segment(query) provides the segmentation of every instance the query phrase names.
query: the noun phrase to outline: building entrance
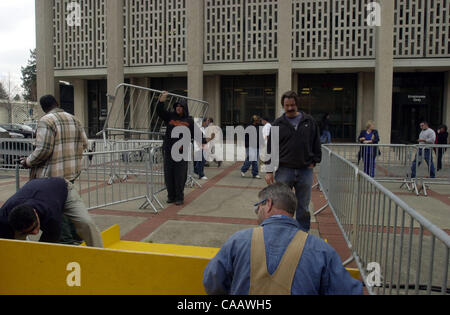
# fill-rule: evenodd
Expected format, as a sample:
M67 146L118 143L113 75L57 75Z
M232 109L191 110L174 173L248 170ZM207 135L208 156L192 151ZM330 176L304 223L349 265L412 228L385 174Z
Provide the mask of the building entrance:
M401 107L401 112L399 124L400 124L399 128L401 131L401 139L406 143L416 143L419 138L420 132L420 128L419 126L422 121L429 121L429 106L425 104L421 105L412 105L406 104Z
M439 125L442 124L443 116L443 88L444 78L443 73L394 73L394 80L393 102L392 117L392 133L391 142L394 144L416 144L420 133L420 122L427 121L432 129L436 130Z

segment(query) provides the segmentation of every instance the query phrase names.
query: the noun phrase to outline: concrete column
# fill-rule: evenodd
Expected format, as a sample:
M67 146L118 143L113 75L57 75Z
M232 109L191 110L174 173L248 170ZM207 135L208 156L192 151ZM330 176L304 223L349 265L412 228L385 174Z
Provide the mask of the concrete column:
M220 75L215 75L213 76L206 76L204 82L205 89L204 100L208 102L210 106L207 113L207 116L213 118L215 125L220 126L221 124L221 103L220 80Z
M186 24L187 32L186 38L187 44L187 59L188 81L188 97L198 99L203 99L203 67L204 45L203 47L204 39L204 0L190 0L186 2L187 26Z
M292 73L292 90L298 94L299 94L298 86L299 84L299 74L297 73Z
M276 114L277 117L281 116L283 112L280 102L282 94L293 89L292 84L292 37L289 35L292 34L292 0L284 0L278 2L278 48L279 68L277 82L277 91Z
M450 127L450 71L445 72L444 87L444 100L443 123L449 127Z
M375 74L372 72L363 72L358 74L358 103L357 124L357 128L356 132L358 137L360 131L364 129L366 124L368 120L374 120L374 90ZM379 126L377 123L376 127L378 130ZM361 85L363 87L360 89Z
M106 21L107 43L107 92L109 96L114 96L116 87L120 84L124 82L124 58L123 41L124 35L123 26L123 10L124 4L123 0L108 0L106 3L106 13L107 17ZM113 110L110 115L110 123L112 122L114 126L110 124L109 127L119 128L123 128L124 124L123 94L117 96L115 100L108 96L108 112L113 105Z
M392 103L393 87L393 42L394 20L394 1L379 1L381 8L381 26L376 27L376 45L375 43L376 55L375 84L375 92L374 117L380 136L380 143L386 144L390 144L391 140Z
M55 95L54 61L53 32L53 1L43 0L36 0L35 3L36 27L36 45L37 53L36 60L37 82L37 99L39 100L43 96L48 94Z
M76 79L71 82L74 88L74 113L77 118L82 124L87 133L88 123L88 106L87 85L87 81L82 79Z

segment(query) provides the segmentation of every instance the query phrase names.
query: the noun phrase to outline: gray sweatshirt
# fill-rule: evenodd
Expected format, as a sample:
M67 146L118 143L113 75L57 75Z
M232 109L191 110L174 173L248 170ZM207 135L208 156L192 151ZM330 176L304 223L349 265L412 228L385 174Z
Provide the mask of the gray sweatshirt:
M430 128L427 129L422 131L420 134L419 138L425 140L426 142L426 144L435 144L436 137L436 133Z

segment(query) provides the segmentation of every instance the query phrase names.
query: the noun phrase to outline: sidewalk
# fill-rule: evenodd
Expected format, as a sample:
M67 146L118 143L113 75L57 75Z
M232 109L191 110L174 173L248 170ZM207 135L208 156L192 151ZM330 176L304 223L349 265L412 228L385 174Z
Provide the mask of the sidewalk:
M253 179L249 171L247 178L242 178L240 172L241 163L225 163L221 168L213 167L204 169L209 181L200 181L202 188L186 189L184 206L180 207L173 205L168 206L164 204L167 198L166 193L162 192L158 197L166 208L155 214L151 209L139 210L142 200L130 202L91 211L94 220L102 231L115 224L121 225L121 236L122 240L220 248L232 234L240 230L255 227L257 223L252 205L258 201L258 192L266 186L264 179ZM312 214L326 204L325 198L318 188L313 189L310 210L312 218L310 233L326 240L338 253L343 261L347 260L351 255L346 243L331 211L328 207L315 218ZM440 194L431 191L430 197L402 196L403 198L412 199L416 206L422 209L428 205L439 206L439 211L428 209L428 213L433 212L441 214L450 209L449 196L441 190ZM15 191L15 178L12 173L2 172L0 178L0 204L4 203ZM439 226L448 232L448 215L440 222L445 226ZM21 182L25 183L28 178L21 176ZM352 263L346 267L356 268L356 264Z

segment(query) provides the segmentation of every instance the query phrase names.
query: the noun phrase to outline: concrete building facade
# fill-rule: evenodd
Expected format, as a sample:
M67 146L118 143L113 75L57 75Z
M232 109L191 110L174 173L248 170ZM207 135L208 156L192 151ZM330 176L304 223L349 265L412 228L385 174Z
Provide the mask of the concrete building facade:
M220 126L247 124L253 114L275 118L283 112L279 99L284 91L295 90L300 95L301 109L320 119L326 112L331 114L333 138L337 141L354 141L367 120L375 120L383 143L400 143L413 142L418 138L419 120L428 120L434 128L443 123L450 126L450 1L444 0L232 0L36 0L38 96L55 92L55 82L64 81L72 83L74 91L74 113L83 121L91 137L100 130L109 108L107 95L113 95L116 86L123 82L181 93L210 102L209 114Z

